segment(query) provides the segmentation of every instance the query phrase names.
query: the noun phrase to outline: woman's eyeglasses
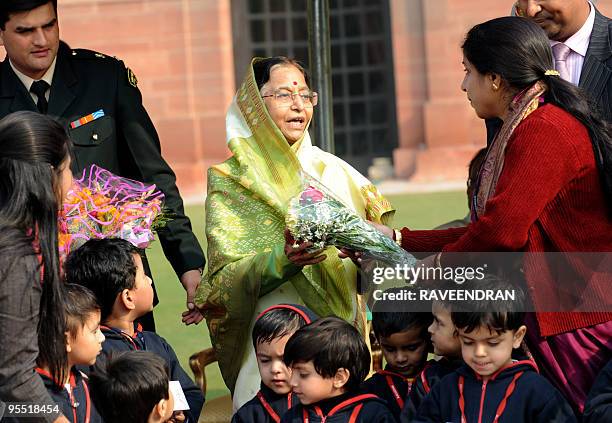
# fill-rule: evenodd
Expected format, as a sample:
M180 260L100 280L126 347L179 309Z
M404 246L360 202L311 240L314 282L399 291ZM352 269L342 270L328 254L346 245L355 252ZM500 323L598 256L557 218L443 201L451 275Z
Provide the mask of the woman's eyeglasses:
M277 104L281 106L289 106L293 104L297 95L301 99L305 107L313 107L317 105L318 101L318 94L313 91L303 91L298 93L294 93L284 90L276 90L273 94L265 95L260 96L263 98L269 97L273 97Z

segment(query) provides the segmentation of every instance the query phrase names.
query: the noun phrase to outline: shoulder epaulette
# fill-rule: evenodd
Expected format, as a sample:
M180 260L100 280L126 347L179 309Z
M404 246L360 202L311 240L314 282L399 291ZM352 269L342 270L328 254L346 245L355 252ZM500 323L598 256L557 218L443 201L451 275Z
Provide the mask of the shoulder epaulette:
M90 50L86 49L71 49L71 56L75 58L90 59L108 59L115 58L111 56L105 54Z

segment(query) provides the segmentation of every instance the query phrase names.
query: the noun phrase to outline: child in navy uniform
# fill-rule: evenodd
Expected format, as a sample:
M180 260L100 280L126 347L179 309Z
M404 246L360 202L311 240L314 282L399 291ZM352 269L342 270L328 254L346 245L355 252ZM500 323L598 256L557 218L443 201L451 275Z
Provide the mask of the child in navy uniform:
M285 348L284 362L292 369L291 380L292 389L302 403L288 410L281 419L281 423L318 423L322 422L333 423L349 422L354 423L383 423L396 421L383 400L372 394L361 394L359 388L368 372L371 359L366 345L361 336L355 328L341 319L334 317L327 317L299 329L289 340Z
M197 423L204 401L203 394L183 369L172 347L161 337L154 332L144 331L134 321L153 309L153 292L150 278L145 275L142 262L138 249L124 239L91 239L69 255L65 264L65 277L68 282L86 286L93 292L101 308L102 332L106 338L102 346L104 359L111 352L137 350L145 350L160 355L166 362L170 371L170 379L179 381L190 408L184 412L187 423Z
M169 369L164 359L156 354L145 351L129 351L111 354L103 363L96 363L95 369L91 376L91 386L92 398L99 407L104 417L107 422L152 423L183 423L185 418L182 412L174 413L175 400L169 386Z
M252 333L252 338L261 379L261 387L256 396L242 406L233 416L232 423L278 423L287 410L299 402L295 394L291 393L290 372L283 360L285 346L289 338L300 328L314 321L316 317L312 311L300 305L279 304L268 308L261 313L256 320Z
M427 329L433 320L432 313L395 311L390 303L386 301L377 301L373 306L372 323L375 335L381 347L383 355L387 364L384 370L380 370L362 384L362 392L374 394L387 401L388 407L398 421L401 412L416 376L421 372L425 364L430 346L430 339Z
M85 376L74 367L78 365L93 365L100 351L104 337L100 330L100 310L92 293L84 287L66 284L65 310L67 322L66 344L67 364L64 375L64 380L60 382L51 375L45 363L39 362L37 370L53 400L58 404L62 413L72 423L99 423L104 422L90 399L89 387ZM39 343L41 349L45 348L46 342Z
M446 376L432 388L430 393L423 401L413 422L485 422L504 423L577 422L572 410L560 393L544 378L538 374L536 365L530 360L512 360L513 349L519 349L527 328L523 323L525 299L520 289L507 281L492 275L476 283L478 289L489 290L496 293L502 290L514 290L516 300L503 302L485 299L480 301L465 302L466 312L457 312L454 304L451 316L458 333L461 344L462 356L465 364L456 371Z
M583 423L607 423L612 422L612 361L609 361L596 378L587 398L584 409Z
M429 360L415 380L400 416L400 422L407 423L413 420L423 399L442 378L458 369L463 363L461 355L461 344L456 330L451 318L451 303L443 301L432 301L432 308L433 321L428 329L430 335L434 353L441 358L437 360ZM454 286L444 283L439 284L441 289L457 288L453 281Z

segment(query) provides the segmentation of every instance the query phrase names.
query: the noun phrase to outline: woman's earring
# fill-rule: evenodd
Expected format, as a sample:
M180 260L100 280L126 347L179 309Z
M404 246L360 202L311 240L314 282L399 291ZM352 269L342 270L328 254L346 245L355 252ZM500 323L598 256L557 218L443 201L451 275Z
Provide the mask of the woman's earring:
M498 85L494 84L493 83L492 87L494 91L497 91L498 89Z

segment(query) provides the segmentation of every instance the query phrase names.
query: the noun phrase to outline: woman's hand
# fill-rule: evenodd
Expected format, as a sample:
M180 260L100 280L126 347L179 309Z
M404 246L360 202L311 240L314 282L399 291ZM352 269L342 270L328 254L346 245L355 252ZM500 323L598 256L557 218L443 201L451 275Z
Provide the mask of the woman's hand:
M303 242L297 243L288 229L285 229L284 235L285 237L285 241L284 252L288 259L294 264L301 267L308 265L313 265L323 261L328 257L322 253L324 249L321 249L313 252L309 252L306 250L314 245L310 242Z
M374 228L388 237L392 239L393 239L393 229L387 226L369 221L367 223L374 227Z
M362 263L362 255L363 253L358 251L354 251L347 248L341 248L338 254L338 256L342 259L346 258L350 258L357 267L360 267Z

